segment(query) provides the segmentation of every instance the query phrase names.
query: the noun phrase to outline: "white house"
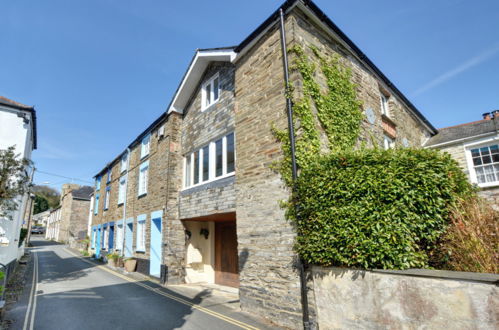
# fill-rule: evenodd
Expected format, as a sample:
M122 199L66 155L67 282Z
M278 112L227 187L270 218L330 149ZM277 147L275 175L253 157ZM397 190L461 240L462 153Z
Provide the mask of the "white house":
M31 159L32 151L37 148L36 135L36 115L34 107L25 105L0 96L0 149L6 149L11 146L15 146L15 153L27 159ZM28 194L17 197L18 209L11 214L12 219L6 218L0 218L0 262L8 267L14 264L17 259L20 255L19 239L21 226L25 220L26 208L30 206ZM33 168L26 168L27 173L32 176L33 172Z

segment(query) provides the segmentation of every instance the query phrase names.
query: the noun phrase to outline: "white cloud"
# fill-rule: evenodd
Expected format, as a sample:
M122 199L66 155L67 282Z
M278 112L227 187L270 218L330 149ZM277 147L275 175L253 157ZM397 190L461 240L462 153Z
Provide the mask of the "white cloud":
M412 93L413 96L417 96L424 93L429 90L437 86L450 80L456 76L486 61L498 53L499 53L499 45L492 48L487 50L480 54L462 63L456 67L446 72L432 80L418 89Z

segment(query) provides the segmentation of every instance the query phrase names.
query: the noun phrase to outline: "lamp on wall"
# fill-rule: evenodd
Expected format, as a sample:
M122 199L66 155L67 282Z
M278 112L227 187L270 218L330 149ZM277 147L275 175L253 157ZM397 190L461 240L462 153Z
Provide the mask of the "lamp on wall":
M208 239L209 234L209 230L205 228L202 228L200 231L200 235L204 236L206 240L207 239Z

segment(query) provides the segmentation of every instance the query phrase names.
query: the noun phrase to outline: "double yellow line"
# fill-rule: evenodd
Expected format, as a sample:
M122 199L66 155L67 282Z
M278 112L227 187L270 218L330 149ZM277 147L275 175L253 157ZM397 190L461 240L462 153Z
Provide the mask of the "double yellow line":
M229 317L199 305L170 294L163 291L159 288L155 288L153 287L130 278L108 268L102 265L99 265L95 263L80 257L80 256L75 254L71 251L67 249L63 249L67 252L72 255L81 259L81 260L98 268L137 285L155 293L163 296L188 306L194 309L198 310L222 320L229 323L237 326L243 329L254 330L259 330L255 327L235 319Z

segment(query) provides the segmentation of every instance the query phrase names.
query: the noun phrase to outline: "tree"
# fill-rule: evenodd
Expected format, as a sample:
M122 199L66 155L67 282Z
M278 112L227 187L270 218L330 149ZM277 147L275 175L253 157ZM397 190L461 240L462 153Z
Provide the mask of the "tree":
M15 211L19 206L16 200L18 196L22 196L28 191L30 178L26 170L27 166L32 165L32 162L26 159L20 157L20 155L15 153L15 147L11 146L6 149L0 149L0 217L12 219L11 212Z
M42 196L36 195L35 194L34 209L34 214L37 214L45 211L49 209L49 203L47 199Z
M49 209L50 208L55 208L59 206L60 200L60 193L56 190L48 186L40 185L34 185L32 188L32 192L37 196L41 197L47 200Z

